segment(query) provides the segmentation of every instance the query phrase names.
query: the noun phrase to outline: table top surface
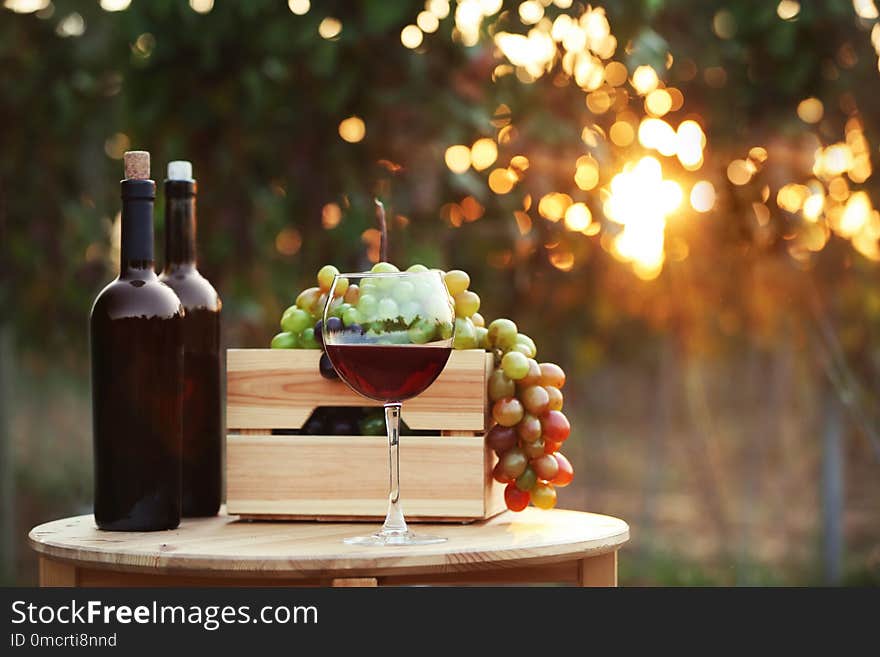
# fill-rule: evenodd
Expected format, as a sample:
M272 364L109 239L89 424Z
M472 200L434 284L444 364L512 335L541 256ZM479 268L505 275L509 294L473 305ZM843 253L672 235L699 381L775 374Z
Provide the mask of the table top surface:
M109 532L96 529L92 515L65 518L37 526L28 534L31 547L41 555L90 567L149 572L220 574L227 576L337 576L354 571L370 571L379 574L398 574L531 565L580 558L616 551L630 537L627 523L611 516L564 510L545 511L529 508L520 513L505 512L489 520L471 524L414 524L411 528L418 532L448 537L448 542L433 545L372 547L343 544L342 538L370 533L376 528L370 523L296 522L247 522L222 513L214 518L185 519L177 529L157 532Z

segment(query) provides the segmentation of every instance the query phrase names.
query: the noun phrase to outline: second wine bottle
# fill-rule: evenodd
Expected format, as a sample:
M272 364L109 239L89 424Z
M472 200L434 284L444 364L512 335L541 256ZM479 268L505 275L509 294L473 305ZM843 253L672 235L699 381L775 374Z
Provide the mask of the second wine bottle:
M182 450L182 515L189 517L216 515L221 499L221 459L222 437L220 327L221 300L215 289L198 271L196 252L196 205L197 185L192 176L192 164L186 161L173 161L168 164L167 177L164 183L165 203L165 267L160 279L175 291L185 309L183 321L183 427Z

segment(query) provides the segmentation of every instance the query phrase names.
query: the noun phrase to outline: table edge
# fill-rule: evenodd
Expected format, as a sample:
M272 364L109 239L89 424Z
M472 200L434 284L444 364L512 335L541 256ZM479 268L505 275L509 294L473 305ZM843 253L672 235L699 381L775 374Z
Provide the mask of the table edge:
M472 561L467 558L451 561L448 555L433 553L409 555L404 563L395 562L393 557L371 557L358 554L346 559L337 559L331 568L327 568L327 557L295 556L298 568L292 569L289 557L277 556L241 563L241 567L231 567L227 564L217 565L217 555L142 553L125 553L87 549L55 544L35 537L34 533L46 525L66 520L90 517L86 514L43 523L32 528L27 537L28 546L40 556L84 568L122 572L185 575L198 575L206 577L285 579L300 579L331 576L351 576L362 574L373 576L400 575L423 573L454 573L558 563L614 552L628 542L630 535L629 524L618 518L601 514L589 514L612 520L619 524L617 530L606 536L552 546L526 545L498 552L491 550L463 550L454 554L458 556L473 554L491 554L489 559ZM553 554L523 555L519 552L552 548Z

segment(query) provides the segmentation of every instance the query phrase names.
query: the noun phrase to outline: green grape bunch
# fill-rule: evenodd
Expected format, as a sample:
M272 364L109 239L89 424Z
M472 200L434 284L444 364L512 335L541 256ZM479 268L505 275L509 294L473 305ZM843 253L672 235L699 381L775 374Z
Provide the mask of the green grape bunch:
M570 424L563 412L565 372L555 363L537 361L537 346L529 336L520 332L512 319L498 318L487 324L480 312L480 296L470 289L470 276L462 270L451 270L442 274L456 313L454 325L433 319L444 314L431 306L443 301L420 293L411 281L364 280L360 287L341 279L333 289L327 322L334 322L391 340L395 334L407 342L422 344L452 336L454 350L479 349L493 353L495 368L488 379L487 393L492 426L486 434L486 442L498 457L492 478L506 486L504 496L507 508L518 513L531 504L542 509L554 508L557 500L556 489L570 484L574 475L573 466L560 450L570 433ZM334 279L340 272L335 266L326 265L317 273L317 286L302 291L281 317L281 332L272 338L271 347L278 349L322 349L322 316ZM337 377L325 353L318 369L327 378ZM372 267L371 272L400 272L392 263L379 262ZM429 271L424 265L415 264L405 270L410 272Z

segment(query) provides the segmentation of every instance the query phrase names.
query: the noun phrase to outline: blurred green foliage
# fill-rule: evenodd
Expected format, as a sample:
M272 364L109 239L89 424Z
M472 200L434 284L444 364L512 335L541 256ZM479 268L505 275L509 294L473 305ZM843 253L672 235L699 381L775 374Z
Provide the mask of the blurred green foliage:
M416 52L402 47L399 33L425 5L421 0L315 0L306 16L293 15L283 0L218 1L209 14L197 14L185 0L135 0L126 11L107 13L95 2L53 0L51 13L19 15L0 8L0 309L0 324L10 324L32 381L11 398L16 408L42 393L58 401L64 395L46 382L53 371L75 369L81 384L87 359L86 315L95 293L114 276L111 239L125 146L152 151L154 179L162 180L167 160L191 159L199 182L199 266L223 295L227 344L235 347L266 346L281 313L324 262L355 270L368 265L363 232L373 226L372 197L381 197L391 216L391 259L402 265L416 262L469 271L486 317L509 316L538 341L542 358L560 361L572 375L567 393L578 438L582 488L570 487L571 505L592 509L606 491L607 511L652 517L651 501L668 492L673 521L696 516L699 528L733 525L761 500L773 530L789 510L773 515L779 479L801 508L787 545L798 545L819 512L800 486L814 484L820 403L829 377L863 437L879 424L873 409L880 369L880 292L876 285L877 267L836 236L805 265L790 258L786 249L797 217L774 211L767 225L757 225L754 203L764 185L775 190L805 170L795 157L811 132L828 144L842 139L846 119L857 106L875 165L880 133L877 57L870 44L870 23L856 20L851 3L835 0L802 1L797 20L781 21L771 1L611 0L603 3L619 46L615 57L632 66L648 62L684 92L683 117L699 116L709 137L708 161L699 176L713 181L719 193L714 213L669 220L667 243L687 243L686 257L669 259L657 280L643 282L592 238L537 216L537 198L565 190L601 214L600 195L573 186L573 161L590 150L580 136L592 120L580 89L555 84L553 75L525 85L511 75L491 80L497 60L487 30L480 45L468 49L453 40L452 16ZM16 482L34 509L22 511L18 530L87 502L88 437L84 386L70 406L45 419L36 400L14 426L23 449ZM491 194L482 173L451 174L443 161L446 147L498 134L492 118L504 103L517 130L498 161L525 152L532 165L515 194ZM626 581L695 584L746 582L725 563L681 563L662 548L649 559L623 561ZM726 165L758 144L792 156L769 166L741 189L727 183ZM851 443L849 460L868 465L859 477L861 518L876 513L876 467L866 440ZM745 555L737 558L754 583L819 581L812 561L782 575ZM877 582L876 526L860 530L858 555L869 555L847 568L849 582ZM440 209L468 195L484 206L482 217L454 228ZM826 117L812 128L797 119L796 106L808 95L823 99ZM352 115L365 120L366 137L354 145L339 138L339 122ZM572 271L562 272L548 261L549 245L563 244L575 256ZM342 33L332 41L318 37L318 26L326 15L342 20ZM522 235L512 215L531 196L532 231ZM76 11L86 27L82 36L59 36L59 26ZM321 211L330 202L343 208L339 226L324 228ZM713 497L733 488L725 519L714 517ZM507 2L497 24L511 30L518 2ZM766 489L754 499L752 473L763 469ZM161 196L157 208L157 258L162 263ZM658 531L683 535L679 525L657 521ZM861 186L877 199L876 175ZM736 367L712 369L721 353ZM719 553L732 554L719 529ZM800 440L779 436L802 428Z

